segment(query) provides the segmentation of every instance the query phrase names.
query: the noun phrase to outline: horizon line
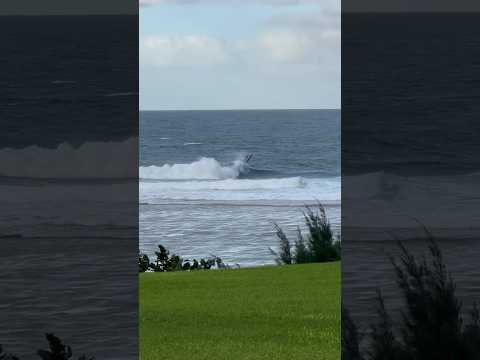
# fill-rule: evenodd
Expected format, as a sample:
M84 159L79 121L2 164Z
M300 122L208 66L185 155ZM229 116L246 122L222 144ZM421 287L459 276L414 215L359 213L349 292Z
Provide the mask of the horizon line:
M154 112L165 111L299 111L322 110L341 110L341 108L335 108L330 108L242 108L220 109L139 109L139 112L146 112L150 111Z
M386 10L384 9L374 10L351 9L347 10L345 9L341 11L342 15L357 14L375 14L382 15L397 14L404 15L427 14L457 14L478 15L480 13L480 9L474 9L470 10L464 9L450 9L432 10L428 9L406 10ZM0 17L21 16L31 17L42 16L122 16L127 15L140 16L139 12L140 8L138 8L132 11L106 12L85 12L81 11L77 12L68 12L64 13L60 12L34 13L21 13L17 12L5 13L0 14Z

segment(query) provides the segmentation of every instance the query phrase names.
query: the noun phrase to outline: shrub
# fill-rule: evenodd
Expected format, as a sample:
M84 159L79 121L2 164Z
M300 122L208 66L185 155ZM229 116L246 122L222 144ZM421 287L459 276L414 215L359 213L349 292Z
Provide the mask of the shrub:
M52 333L47 333L46 338L49 344L49 349L45 350L41 349L37 351L37 355L43 360L66 360L71 359L73 355L71 347L63 344L61 340ZM0 345L0 360L19 360L19 358L11 354L4 353L2 348ZM77 359L80 360L94 360L94 358L88 358L84 355L83 355Z
M140 254L138 258L139 272L145 272L149 270L156 272L186 271L197 270L209 270L215 265L220 269L225 269L230 267L224 263L222 259L214 255L210 258L197 260L198 259L187 260L189 259L184 260L179 256L174 254L170 255L169 251L162 245L158 245L159 250L155 252L157 257L155 263L151 263L147 254Z
M371 346L367 350L368 357L371 359L385 359L394 360L403 358L401 355L402 351L394 336L392 319L390 317L386 309L384 300L380 290L377 288L377 313L378 321L370 326L371 330L370 334L371 342Z
M348 310L342 306L341 326L342 346L342 352L341 359L346 360L363 360L360 350L361 335L358 328L354 322L351 318Z
M335 238L331 229L331 226L326 215L324 207L319 202L317 211L312 207L306 206L303 213L305 224L308 230L308 235L304 236L298 226L297 229L297 238L293 245L294 250L292 254L292 244L282 229L275 222L275 231L279 241L279 251L278 253L271 249L270 250L276 257L277 263L282 264L321 262L338 261L341 257L341 248L340 241Z
M146 272L150 267L150 261L149 257L145 254L140 254L138 260L139 268L139 272Z
M456 287L451 275L447 271L440 249L434 239L429 237L429 245L430 261L424 256L419 259L411 254L403 244L399 243L401 254L399 259L391 258L397 282L403 296L404 305L398 325L395 332L381 293L377 292L377 321L370 326L369 340L365 348L365 354L359 353L358 358L350 357L350 359L360 359L381 360L385 359L400 360L420 359L425 360L447 360L456 359L469 360L480 359L480 313L475 302L470 315L470 322L463 327L464 320L461 314L462 306L455 293ZM342 337L342 352L351 353L354 336ZM347 334L352 332L348 323L343 323L344 315L353 324L347 312L342 311L342 331Z
M282 264L280 263L287 264L292 264L293 260L292 258L291 247L290 241L284 232L280 227L278 224L274 223L276 234L279 240L279 243L280 251L278 255L277 263ZM277 255L275 252L273 254Z
M151 269L156 272L167 272L181 270L182 268L182 259L178 256L174 254L170 255L169 251L162 245L158 245L159 250L155 252L157 257L155 263L149 265Z
M323 262L339 260L341 256L340 247L340 242L335 239L323 206L319 203L317 212L311 207L307 206L304 214L305 222L309 230L309 235L307 238L307 248L312 257L312 262Z
M3 348L0 344L0 360L19 360L19 358L14 355L7 353L6 354L3 350Z
M294 244L295 252L294 259L296 263L305 263L312 262L313 260L313 256L312 256L310 251L305 243L305 240L301 232L301 231L300 227L297 227L297 238Z

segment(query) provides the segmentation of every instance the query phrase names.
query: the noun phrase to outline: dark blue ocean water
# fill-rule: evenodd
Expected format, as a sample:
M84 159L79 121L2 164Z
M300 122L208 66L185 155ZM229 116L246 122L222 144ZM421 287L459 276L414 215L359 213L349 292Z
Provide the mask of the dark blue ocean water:
M339 227L340 179L340 112L336 110L264 111L188 111L140 112L140 249L150 254L160 242L182 256L208 256L213 253L224 258L228 262L248 265L272 263L274 259L268 248L276 246L277 242L273 232L273 221L291 231L302 222L302 205L320 201L325 204L335 228Z
M480 280L478 262L480 255L479 228L480 218L480 163L479 159L480 109L480 38L478 13L406 13L342 14L342 300L355 319L370 323L375 316L375 299L380 286L387 309L397 315L404 300L396 285L395 274L388 255L399 253L395 239L406 239L409 250L418 255L426 251L424 225L440 243L448 269L457 283L457 293L466 306L479 299Z
M141 112L140 119L140 162L141 166L187 163L193 162L201 157L212 157L223 163L229 163L241 154L253 153L252 167L265 171L265 177L279 177L304 175L310 177L331 177L340 175L340 112L336 110L266 111L185 111ZM257 176L264 175L258 171Z
M5 352L15 354L22 359L37 359L36 350L47 346L44 333L53 332L72 347L75 359L82 353L100 359L138 359L137 287L138 279L135 259L138 249L138 187L136 179L138 164L138 16L1 16L0 35L4 56L0 57L1 74L0 119L2 129L0 136L0 279L2 286L0 301L0 342Z

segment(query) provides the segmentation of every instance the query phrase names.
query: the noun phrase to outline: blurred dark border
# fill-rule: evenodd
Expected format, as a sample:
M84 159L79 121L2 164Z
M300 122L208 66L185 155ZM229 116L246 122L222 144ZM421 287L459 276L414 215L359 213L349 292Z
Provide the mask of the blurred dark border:
M22 359L37 359L36 350L47 347L44 333L53 333L72 348L74 359L84 354L100 359L138 359L138 283L136 259L138 246L138 1L56 1L28 2L24 0L1 4L0 40L2 44L0 114L0 195L2 202L0 213L0 343L6 353L14 353Z
M433 238L441 250L446 270L456 285L455 295L461 304L460 313L464 325L468 324L472 304L480 299L480 274L477 264L480 254L478 210L480 182L479 142L480 88L480 53L478 23L480 16L477 4L465 1L456 3L430 2L364 2L343 1L342 19L342 300L346 310L362 336L361 347L372 347L372 326L385 319L379 316L378 289L382 294L385 307L392 316L391 325L395 341L403 342L404 323L400 311L409 314L405 294L399 287L391 258L399 260L402 253L399 241L421 262L423 254L428 254L429 238ZM343 324L344 334L352 330L349 324ZM439 319L447 324L448 310Z

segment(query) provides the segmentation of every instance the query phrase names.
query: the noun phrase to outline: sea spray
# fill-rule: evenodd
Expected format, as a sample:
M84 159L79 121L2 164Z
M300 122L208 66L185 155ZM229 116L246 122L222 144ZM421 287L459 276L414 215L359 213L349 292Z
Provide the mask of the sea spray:
M140 167L139 174L141 179L175 180L213 180L236 179L245 169L245 164L244 160L235 160L232 164L225 166L215 159L207 157L203 157L198 160L191 163L181 164L165 164L161 166L151 165L153 166Z

